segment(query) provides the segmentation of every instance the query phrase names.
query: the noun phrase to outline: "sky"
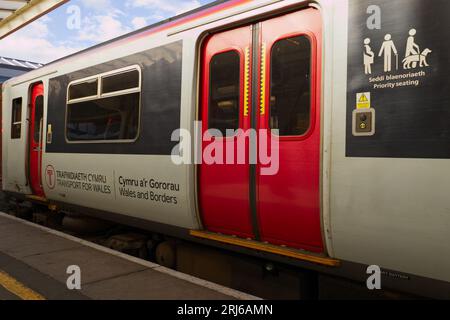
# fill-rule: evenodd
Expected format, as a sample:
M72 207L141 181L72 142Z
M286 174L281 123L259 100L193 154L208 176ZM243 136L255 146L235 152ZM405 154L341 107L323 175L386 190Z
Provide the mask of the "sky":
M47 63L113 38L198 7L214 0L70 0L69 2L42 17L0 41L0 56L25 60L42 63Z

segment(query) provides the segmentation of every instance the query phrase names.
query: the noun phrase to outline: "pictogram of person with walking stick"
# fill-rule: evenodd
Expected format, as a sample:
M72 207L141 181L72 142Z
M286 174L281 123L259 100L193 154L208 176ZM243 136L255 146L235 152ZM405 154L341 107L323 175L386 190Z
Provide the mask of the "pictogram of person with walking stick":
M384 53L384 72L388 72L392 71L392 54L396 55L395 56L396 62L396 68L398 71L398 52L397 50L390 34L386 34L384 38L385 41L383 43L380 51L378 56L381 57Z

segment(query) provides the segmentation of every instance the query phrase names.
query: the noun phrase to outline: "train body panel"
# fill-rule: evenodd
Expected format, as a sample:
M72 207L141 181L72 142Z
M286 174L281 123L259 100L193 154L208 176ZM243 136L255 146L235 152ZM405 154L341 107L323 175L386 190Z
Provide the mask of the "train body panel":
M178 128L196 133L195 120L202 120L202 52L205 44L216 35L276 17L313 10L320 14L323 37L319 43L322 53L317 62L322 68L318 75L317 120L320 124L315 143L320 145L318 152L305 155L303 164L313 161L315 175L300 188L290 185L290 195L282 194L283 208L301 208L312 211L308 225L296 218L295 211L287 214L295 220L283 222L290 226L290 234L279 242L283 223L273 229L275 213L254 218L263 220L267 233L262 232L262 240L322 253L326 256L366 265L376 265L389 270L450 282L450 203L447 195L450 184L449 156L442 152L429 150L417 140L423 151L423 156L393 143L396 138L389 115L400 121L405 114L395 114L395 110L382 110L384 103L403 105L405 100L395 91L381 91L373 87L388 71L383 72L383 57L378 57L379 46L388 45L390 40L373 40L389 31L391 24L367 31L373 43L365 44L365 38L355 40L355 30L367 30L355 17L360 15L364 21L372 16L366 12L370 3L349 0L297 1L240 1L228 2L106 44L67 58L5 83L3 95L3 187L5 191L31 195L32 191L29 183L27 123L31 85L42 82L44 89L44 103L42 173L42 186L46 199L110 212L188 229L222 232L230 226L236 229L228 234L253 238L251 206L245 208L245 219L220 226L220 216L205 216L201 206L214 207L213 196L225 205L235 199L218 190L224 185L213 179L222 173L204 178L201 165L175 165L171 153L180 151L169 133ZM83 108L93 100L133 99L138 93L140 98L138 138L131 131L118 142L89 143L77 140L95 136L78 121L87 115L70 111L71 105ZM130 72L122 69L135 66L142 77L142 86L104 93L106 78ZM22 97L21 136L12 140L12 100ZM71 82L75 87L84 78L87 91L98 85L93 97L67 99ZM263 179L270 187L261 189L259 195L265 199L275 196L283 184L279 180L275 191L269 175ZM309 245L295 245L305 236L295 233L305 227L310 232ZM104 116L104 127L115 128L117 113ZM289 204L289 200L300 203L307 196L318 200L309 207L305 201L299 206ZM385 0L374 0L383 11L387 5L392 16L395 12ZM184 152L196 153L194 136ZM440 73L444 69L416 65L428 72ZM396 50L403 53L409 29L405 29L406 37ZM74 114L74 125L65 123L68 112ZM364 50L375 51L372 60L363 57ZM359 81L371 79L370 87L358 86ZM304 168L297 168L296 174L313 173ZM426 64L438 63L430 53ZM409 67L400 60L397 69ZM355 118L361 113L370 120ZM267 96L268 109L273 101ZM100 132L106 137L110 129ZM400 22L400 28L411 28ZM235 193L231 180L228 186ZM242 72L239 80L246 82ZM241 194L251 190L243 187ZM297 216L304 217L306 210Z
M121 156L82 154L73 155L59 153L46 156L44 160L44 164L59 185L53 189L46 185L45 192L48 198L53 200L109 212L123 214L145 220L186 228L195 229L199 226L196 216L190 214L188 194L190 187L188 183L185 168L178 166L172 166L170 157L162 156ZM98 168L93 162L103 163ZM71 157L71 163L67 164L67 157ZM152 163L151 167L147 163Z
M412 17L404 23L395 19L400 13L390 9L388 4L378 1L384 21L379 32L375 30L370 33L365 25L344 26L342 21L351 21L358 12L365 22L371 15L366 13L368 6L378 4L372 1L345 2L335 7L333 27L332 58L332 68L325 71L325 75L331 75L325 85L334 88L329 93L332 101L331 138L330 196L332 247L334 255L345 260L379 266L400 272L391 276L408 283L409 278L400 273L421 275L435 279L450 281L450 218L448 190L450 186L450 160L427 158L425 149L422 155L400 158L398 153L403 144L396 148L381 146L385 156L358 155L359 150L349 150L349 108L356 109L356 97L349 87L356 77L348 72L348 64L358 66L364 80L362 50L358 61L352 60L348 45L349 37L355 34L356 28L367 35L384 36L389 31L398 44L403 39L393 33L397 22L400 36L404 33L405 42L411 27L419 25ZM407 119L415 121L406 109L400 116L399 106L405 103L403 93L406 88L398 87L387 92L376 88L371 83L372 107L377 111L379 136L388 137L393 140L397 138L393 128L404 124ZM416 132L402 133L406 144L420 149L420 140L407 141L404 137L414 136ZM432 99L426 104L409 100L410 108L433 107ZM445 105L445 95L438 94L440 88L436 87L435 103ZM427 130L421 127L418 136L430 144ZM409 14L423 4L419 2L410 5L404 15ZM446 74L447 67L441 65L442 69L424 69L430 72ZM433 11L446 10L438 6L449 4L436 1ZM398 55L404 53L404 47L397 44ZM383 74L382 59L378 66L378 73ZM418 88L412 88L412 96L417 89L419 96L423 96ZM376 144L371 144L373 152L378 151ZM424 122L428 109L422 111ZM448 80L440 84L448 88ZM450 51L440 53L444 58ZM424 80L424 87L431 85ZM439 43L439 39L427 43ZM371 47L375 47L373 36ZM387 112L386 117L380 112ZM365 140L369 145L371 140Z
M21 110L20 115L20 119L15 119L15 130L16 134L13 140L12 135L12 127L14 124L5 122L3 127L2 138L3 142L2 147L2 164L3 168L2 175L3 190L29 194L31 190L28 184L28 172L27 168L28 164L28 149L27 151L28 131L24 109L28 104L29 99L27 89L25 96L21 87L15 87L6 89L6 82L3 86L3 108L7 108L6 101L12 101L17 98L17 105L20 105ZM8 119L12 119L12 110L5 109L5 116L8 115Z

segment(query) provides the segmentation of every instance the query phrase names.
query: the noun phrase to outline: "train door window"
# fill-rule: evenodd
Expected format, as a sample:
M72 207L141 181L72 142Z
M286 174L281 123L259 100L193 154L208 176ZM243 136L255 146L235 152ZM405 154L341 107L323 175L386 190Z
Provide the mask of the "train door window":
M216 55L211 59L210 66L210 85L208 127L210 129L218 129L225 137L227 129L237 130L239 127L239 113L240 91L240 57L238 51L228 51Z
M311 96L311 44L309 39L305 36L296 36L277 41L272 47L271 56L270 110L270 128L279 130L280 136L300 136L305 134L309 130L310 124Z
M69 100L67 107L66 137L69 142L132 142L137 139L139 130L140 101L141 81L141 73L138 66L134 66L99 75L98 75L95 81L96 84L100 83L101 92L97 95L97 90L95 96L87 97L82 97L76 96L75 100Z
M41 95L37 97L36 96L35 107L35 115L34 134L34 139L37 144L40 140L41 128L42 124L43 112L43 96Z
M11 133L11 139L19 139L21 138L22 108L22 98L17 98L12 101L12 112Z

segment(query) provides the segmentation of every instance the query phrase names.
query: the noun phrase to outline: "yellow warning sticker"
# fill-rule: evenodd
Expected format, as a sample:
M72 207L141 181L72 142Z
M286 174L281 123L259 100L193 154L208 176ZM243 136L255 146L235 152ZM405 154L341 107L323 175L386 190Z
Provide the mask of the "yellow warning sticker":
M361 93L357 93L356 102L357 109L370 109L371 107L371 96L370 92L365 92Z

